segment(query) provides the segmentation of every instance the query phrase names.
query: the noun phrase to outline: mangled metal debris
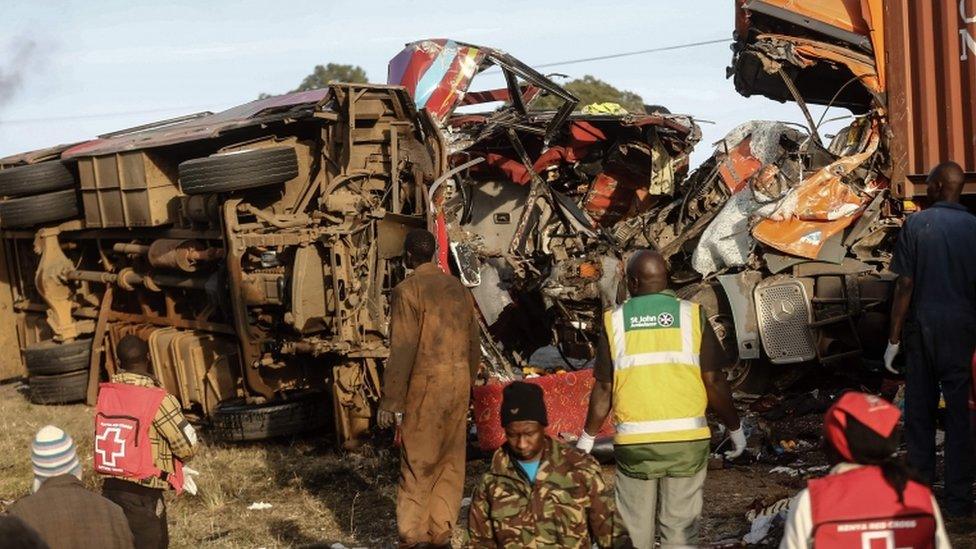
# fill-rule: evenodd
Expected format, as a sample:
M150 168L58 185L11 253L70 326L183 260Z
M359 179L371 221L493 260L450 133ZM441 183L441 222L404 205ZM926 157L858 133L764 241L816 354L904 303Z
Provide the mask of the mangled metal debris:
M786 364L815 360L826 362L873 355L879 346L876 327L885 321L880 309L889 283L884 273L891 239L900 224L899 203L888 199L884 112L871 108L878 81L868 80L860 117L826 145L815 129L773 121L744 122L716 145L714 156L689 174L686 159L701 135L692 118L664 113L624 114L599 106L575 111L576 99L548 79L499 51L443 39L412 43L390 64L391 83L405 85L422 107L434 104L435 119L449 151L448 165L471 164L458 171L431 195L433 224L449 257L442 258L444 268L458 272L475 295L485 319L487 360L497 377L510 378L529 365L538 348L553 344L570 369L593 355L600 310L619 300L620 264L634 248L653 247L669 258L678 294L702 302L727 349L741 357L731 376L737 387L769 370L755 362ZM868 73L833 48L759 34L737 50L737 82L744 82L750 55L787 90L799 89L780 75L784 62L810 68L816 54L821 63L851 63L861 75ZM480 71L500 66L507 85L501 90L469 91ZM530 105L541 94L554 94L564 100L557 111L534 111ZM503 106L483 113L456 113L456 108L500 101ZM746 391L764 390L762 378Z
M433 196L433 214L444 249L450 249L453 261L443 267L457 269L473 291L493 340L485 347L498 374L506 375L529 364L529 357L536 349L553 343L567 360L592 358L599 311L615 299L618 264L628 247L613 237L614 228L671 201L686 176L690 152L701 136L691 117L667 114L605 114L614 111L602 106L574 111L578 100L545 77L501 51L446 40L427 40L408 45L390 64L390 82L411 89L418 104L432 109L451 154L448 162L455 165L475 159L485 160L456 174ZM493 66L500 67L508 87L499 90L469 91L477 74ZM556 111L533 111L531 101L542 94L555 95L564 101ZM455 108L502 101L502 106L484 113L454 113Z
M108 134L89 142L0 160L8 184L30 171L64 165L70 180L57 196L66 208L21 220L0 217L12 295L0 296L25 345L90 338L99 342L137 331L150 340L161 378L185 406L227 427L237 439L275 434L243 431L243 419L270 406L305 414L315 390L330 390L339 437L351 446L369 429L387 347L388 293L405 274L398 252L407 229L426 225L438 238L438 263L472 289L482 318L482 346L490 378L516 378L535 361L560 359L573 371L593 357L601 310L621 299L620 266L634 249L652 246L668 258L678 295L701 302L725 347L739 359L729 375L741 393L763 393L771 365L880 356L889 278L885 271L903 208L888 187L897 168L884 96L888 89L870 24L837 36L785 31L762 1L739 6L733 75L737 90L805 103L832 103L850 108L859 116L827 143L806 108L807 127L758 120L739 126L717 145L711 158L692 171L687 159L702 135L692 116L664 112L629 113L610 105L579 106L577 98L544 75L500 50L440 38L413 42L389 63L389 85L343 85L257 101L217 114L205 113ZM500 70L503 88L472 90L481 73ZM535 110L532 102L543 95L560 99L556 110ZM0 210L40 199L7 193Z

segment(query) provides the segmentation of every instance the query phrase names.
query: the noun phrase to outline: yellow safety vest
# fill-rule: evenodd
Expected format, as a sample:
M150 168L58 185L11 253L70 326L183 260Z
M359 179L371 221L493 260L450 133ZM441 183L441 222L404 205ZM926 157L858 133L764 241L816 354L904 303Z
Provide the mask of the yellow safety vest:
M635 444L700 440L710 438L710 433L705 416L707 396L700 372L700 354L702 331L699 305L678 299L669 292L634 297L603 315L614 365L613 404L616 444Z

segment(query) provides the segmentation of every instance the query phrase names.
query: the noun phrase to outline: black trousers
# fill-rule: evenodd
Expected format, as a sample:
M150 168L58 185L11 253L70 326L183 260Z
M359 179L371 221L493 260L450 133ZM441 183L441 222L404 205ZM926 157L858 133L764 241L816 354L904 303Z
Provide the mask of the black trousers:
M945 401L945 512L949 514L965 514L972 510L973 458L973 443L970 425L969 399L972 381L971 362L976 344L976 319L969 314L941 311L937 314L918 314L906 324L903 336L907 362L906 381L905 422L909 464L930 484L936 479L936 452L935 433L940 391Z
M102 492L103 496L120 506L124 512L134 539L134 548L139 549L164 549L168 547L168 529L165 502L163 496L163 490L145 487L129 481L113 478L109 478L104 481Z

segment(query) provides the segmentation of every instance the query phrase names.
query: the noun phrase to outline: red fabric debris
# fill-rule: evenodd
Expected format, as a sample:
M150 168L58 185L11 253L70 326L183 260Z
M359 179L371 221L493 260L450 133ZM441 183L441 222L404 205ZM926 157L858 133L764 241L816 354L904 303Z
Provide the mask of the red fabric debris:
M579 161L585 157L590 146L606 139L606 135L596 127L584 121L577 121L570 124L569 144L553 146L541 155L533 164L533 169L536 173L540 173L553 166L563 163L571 164ZM522 162L506 155L495 153L487 153L485 157L487 166L503 174L510 180L523 186L531 181L531 175Z
M589 191L584 203L584 209L594 220L599 225L604 226L611 225L628 213L631 207L635 192L616 178L604 172L597 175Z
M558 437L562 432L578 436L583 430L589 401L589 397L594 381L591 369L571 372L526 379L526 382L539 385L543 389L549 423L546 432L553 437ZM508 383L491 383L491 384L473 387L474 420L477 427L479 446L483 451L491 451L501 446L505 441L505 434L500 422L500 409L503 389ZM609 418L600 432L600 436L611 436L614 432Z

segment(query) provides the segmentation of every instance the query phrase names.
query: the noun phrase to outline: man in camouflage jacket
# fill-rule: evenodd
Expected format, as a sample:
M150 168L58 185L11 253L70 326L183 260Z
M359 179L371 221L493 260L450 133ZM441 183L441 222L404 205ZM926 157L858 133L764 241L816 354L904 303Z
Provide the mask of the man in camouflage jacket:
M595 544L600 547L620 547L628 545L623 523L616 512L613 497L602 478L600 466L593 458L546 435L543 429L547 422L541 387L526 383L516 382L505 388L502 405L502 423L505 427L507 442L495 452L490 467L474 490L468 520L469 546L473 548L499 547L504 548L588 548Z

